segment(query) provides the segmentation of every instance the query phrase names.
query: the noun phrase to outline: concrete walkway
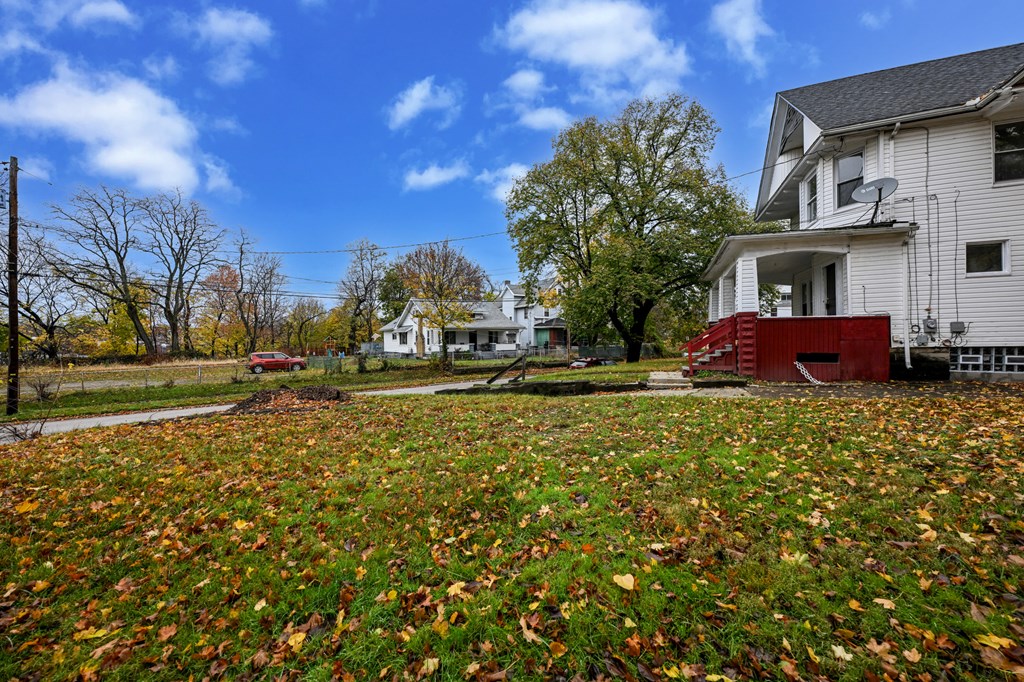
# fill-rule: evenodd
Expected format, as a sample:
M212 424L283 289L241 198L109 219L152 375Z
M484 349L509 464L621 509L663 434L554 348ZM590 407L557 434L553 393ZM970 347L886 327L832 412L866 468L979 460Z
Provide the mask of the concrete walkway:
M49 420L44 422L36 421L0 425L0 444L12 443L22 439L18 434L29 434L48 435L92 428L156 421L218 413L223 412L231 408L233 404L181 408L101 416ZM358 395L429 395L443 389L454 388L467 388L482 382L475 380L396 389L370 390L353 392ZM495 382L495 384L506 383L504 379Z
M224 405L204 406L122 414L53 420L43 422L37 421L0 425L0 444L15 442L21 439L17 434L32 434L47 435L91 428L164 420L184 417L218 413L229 409L232 405Z

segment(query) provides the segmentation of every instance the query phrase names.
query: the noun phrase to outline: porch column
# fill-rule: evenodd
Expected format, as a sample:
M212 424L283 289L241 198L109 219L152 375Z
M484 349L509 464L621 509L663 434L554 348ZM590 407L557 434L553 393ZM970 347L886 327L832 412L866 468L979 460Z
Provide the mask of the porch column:
M735 309L736 313L747 312L757 313L759 308L757 264L756 258L745 258L737 260L735 271Z

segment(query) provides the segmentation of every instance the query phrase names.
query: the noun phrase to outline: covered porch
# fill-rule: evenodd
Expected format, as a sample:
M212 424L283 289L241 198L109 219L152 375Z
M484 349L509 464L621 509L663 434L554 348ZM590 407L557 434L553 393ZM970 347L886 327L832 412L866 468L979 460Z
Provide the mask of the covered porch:
M907 244L915 227L905 223L874 226L824 229L729 237L723 242L703 277L712 283L708 303L709 329L687 344L690 374L700 369L725 371L774 381L809 381L806 373L820 381L855 380L887 381L890 348L906 340ZM762 283L792 287L792 318L760 317Z

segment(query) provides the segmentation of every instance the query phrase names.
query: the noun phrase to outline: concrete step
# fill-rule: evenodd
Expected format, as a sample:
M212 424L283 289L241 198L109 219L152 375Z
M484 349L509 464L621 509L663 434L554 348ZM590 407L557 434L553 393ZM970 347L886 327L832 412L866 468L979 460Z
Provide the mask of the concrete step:
M680 372L651 372L648 378L647 383L648 388L657 389L672 389L689 388L691 384L690 380Z

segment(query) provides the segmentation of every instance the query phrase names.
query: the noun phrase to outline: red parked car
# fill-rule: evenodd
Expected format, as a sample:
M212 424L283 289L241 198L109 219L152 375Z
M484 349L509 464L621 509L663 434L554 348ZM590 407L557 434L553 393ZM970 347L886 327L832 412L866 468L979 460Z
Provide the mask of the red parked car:
M257 352L251 354L248 366L249 371L255 374L259 374L268 370L280 370L295 371L302 370L307 368L307 364L305 359L300 357L291 357L284 353L280 352Z

